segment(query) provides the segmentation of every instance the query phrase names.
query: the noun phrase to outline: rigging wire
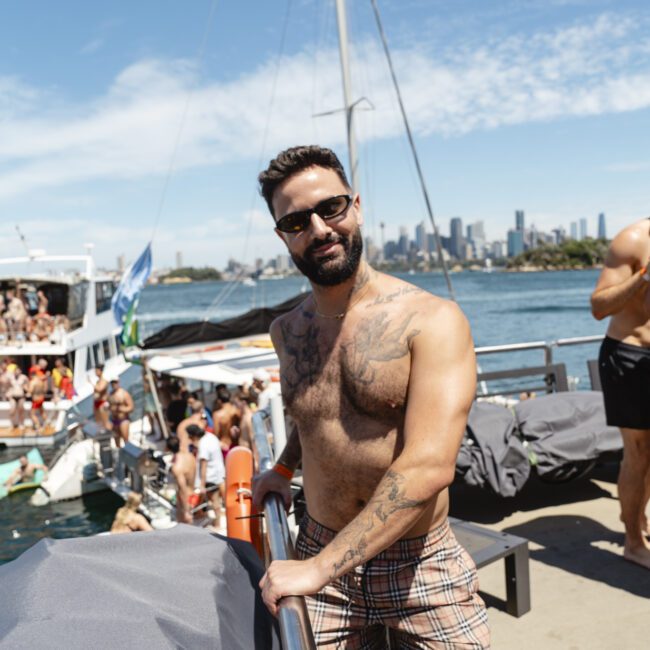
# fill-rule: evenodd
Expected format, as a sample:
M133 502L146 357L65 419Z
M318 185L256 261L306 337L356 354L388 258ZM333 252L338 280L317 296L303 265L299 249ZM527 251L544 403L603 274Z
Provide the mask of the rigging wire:
M396 75L394 69L386 37L381 20L376 0L371 0L372 5L378 29L392 78L409 143L414 159L429 218L433 229L439 261L442 267L450 297L454 301L456 300L455 295L445 260L443 255L439 232L436 225L419 159L406 113Z
M164 207L170 182L175 170L176 161L180 145L182 135L185 125L190 104L196 87L192 86L189 90L187 94L175 140L166 176L164 181L159 203L152 231L151 241L154 240ZM212 0L212 3L197 56L198 62L197 69L201 70L207 44L218 2L218 0Z
M277 85L282 58L284 51L291 9L291 4L292 0L288 0L284 20L281 36L278 55L272 83L270 100L268 104L267 118L265 123L257 166L259 170L263 163L269 130L272 111L275 103ZM240 271L230 282L225 285L221 291L210 304L206 310L203 320L207 322L216 310L230 295L239 282L245 277L244 271ZM242 259L245 259L248 251L248 245L253 219L253 209L258 193L255 187L251 201L251 205L247 222Z

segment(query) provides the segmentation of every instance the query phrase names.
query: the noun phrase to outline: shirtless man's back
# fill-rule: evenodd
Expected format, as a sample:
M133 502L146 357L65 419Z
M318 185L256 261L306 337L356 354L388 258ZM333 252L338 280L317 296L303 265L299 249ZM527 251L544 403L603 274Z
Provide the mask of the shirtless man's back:
M621 515L626 531L624 558L650 569L650 546L646 540L646 533L650 532L645 512L650 495L650 274L647 267L650 262L650 219L644 219L625 228L612 241L603 270L591 298L592 313L599 320L611 315L606 337L601 347L599 358L599 369L608 424L619 427L623 438L624 454L618 481Z
M196 461L194 455L188 451L181 450L178 438L170 437L167 442L167 447L174 454L172 462L171 472L176 483L176 514L178 522L187 523L192 523L192 514L189 499L190 495L193 491L196 475Z

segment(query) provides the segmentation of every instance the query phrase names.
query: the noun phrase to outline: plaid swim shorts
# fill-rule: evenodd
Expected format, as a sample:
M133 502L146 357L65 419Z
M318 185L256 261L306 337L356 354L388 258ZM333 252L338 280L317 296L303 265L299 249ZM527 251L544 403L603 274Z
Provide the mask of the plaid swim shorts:
M424 536L398 541L373 558L332 582L317 594L306 598L307 604L317 646L338 649L384 650L389 647L404 649L486 649L491 645L485 605L477 592L478 584L476 568L470 556L458 543L449 525L445 523ZM301 524L296 546L298 557L303 560L316 555L335 537L336 532L321 525L306 514Z

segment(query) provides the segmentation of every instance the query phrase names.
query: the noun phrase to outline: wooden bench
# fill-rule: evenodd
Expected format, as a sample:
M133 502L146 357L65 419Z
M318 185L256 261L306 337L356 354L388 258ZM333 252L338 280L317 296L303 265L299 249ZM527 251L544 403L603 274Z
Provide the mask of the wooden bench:
M529 559L528 540L508 533L493 531L466 521L449 517L449 521L453 531L460 544L467 550L478 568L485 566L503 558L505 563L506 597L506 610L508 614L519 617L531 610L529 567Z

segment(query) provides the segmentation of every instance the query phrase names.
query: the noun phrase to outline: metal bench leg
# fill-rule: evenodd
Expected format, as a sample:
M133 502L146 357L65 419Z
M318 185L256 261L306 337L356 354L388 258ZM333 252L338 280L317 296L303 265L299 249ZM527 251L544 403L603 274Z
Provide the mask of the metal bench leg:
M514 549L513 553L505 557L506 593L507 597L506 608L507 612L515 617L519 617L528 612L531 608L530 590L529 569L529 553L527 544L523 544Z

